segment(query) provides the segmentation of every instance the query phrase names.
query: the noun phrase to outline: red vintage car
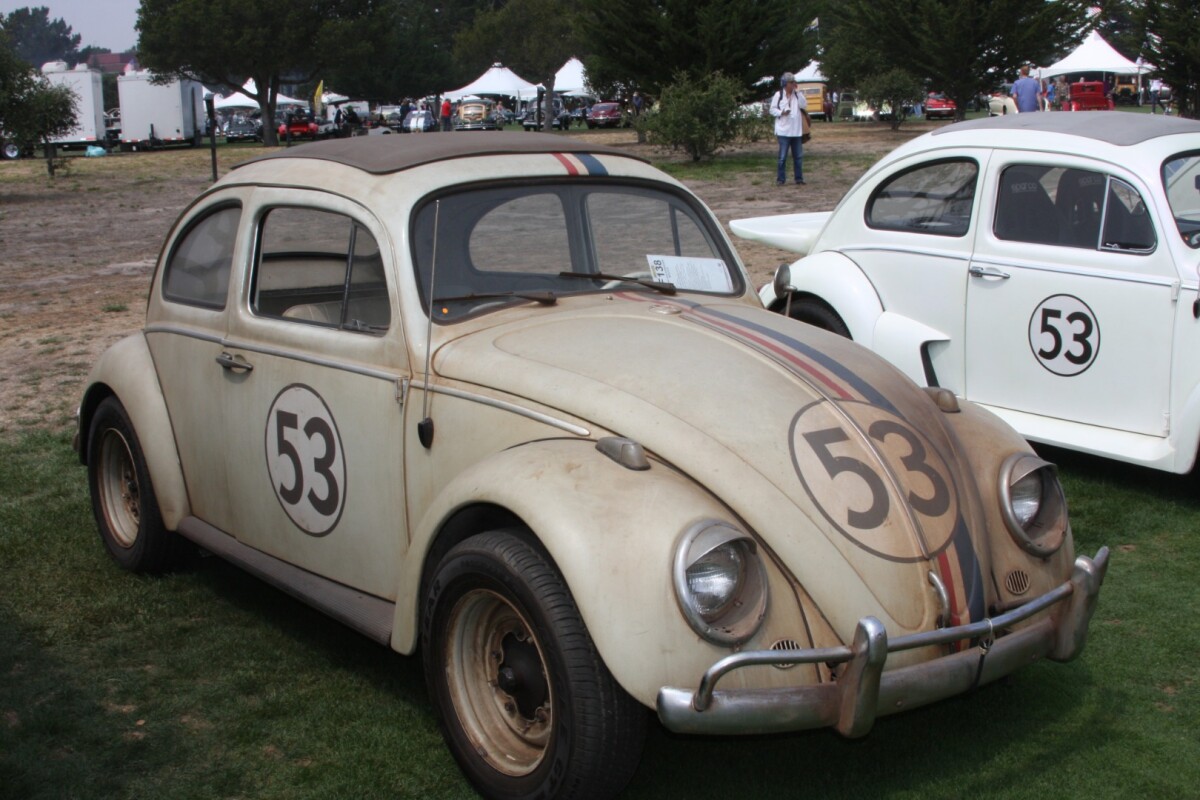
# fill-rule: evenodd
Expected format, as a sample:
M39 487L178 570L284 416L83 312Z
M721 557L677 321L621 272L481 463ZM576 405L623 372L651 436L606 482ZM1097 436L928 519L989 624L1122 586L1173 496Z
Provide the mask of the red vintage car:
M1070 84L1069 107L1071 111L1106 110L1111 110L1115 107L1112 98L1106 94L1104 82L1099 81L1083 81Z
M295 139L317 139L319 135L319 127L316 121L305 116L295 116L288 118L278 126L278 135L280 139L290 138Z
M955 117L957 109L955 102L942 93L938 92L930 92L926 98L924 106L924 115L926 119L934 119L938 118L951 119Z

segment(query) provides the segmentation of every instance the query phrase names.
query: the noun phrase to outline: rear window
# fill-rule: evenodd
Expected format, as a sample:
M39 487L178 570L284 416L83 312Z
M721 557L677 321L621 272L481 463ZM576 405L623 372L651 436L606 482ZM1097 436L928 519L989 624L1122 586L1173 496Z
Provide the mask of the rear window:
M186 230L177 240L167 261L163 281L163 297L170 301L214 309L221 309L225 307L235 242L241 215L241 206L230 205L222 207L191 223Z
M965 235L969 229L978 175L978 164L972 159L954 159L927 163L906 170L885 180L873 193L866 207L866 221L868 226L875 229L958 237Z

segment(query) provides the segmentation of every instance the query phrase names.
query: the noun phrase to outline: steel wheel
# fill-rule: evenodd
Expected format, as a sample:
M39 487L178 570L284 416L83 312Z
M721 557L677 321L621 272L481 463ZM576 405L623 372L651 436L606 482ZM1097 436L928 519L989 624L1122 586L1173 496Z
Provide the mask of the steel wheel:
M118 546L129 548L135 544L139 533L141 513L140 509L141 495L136 467L128 442L119 430L109 429L103 432L100 440L97 489L99 502L107 527Z
M444 658L451 699L467 736L477 744L479 753L496 771L513 776L527 775L542 763L553 728L553 699L540 646L529 625L511 604L493 591L473 591L460 599L451 614Z

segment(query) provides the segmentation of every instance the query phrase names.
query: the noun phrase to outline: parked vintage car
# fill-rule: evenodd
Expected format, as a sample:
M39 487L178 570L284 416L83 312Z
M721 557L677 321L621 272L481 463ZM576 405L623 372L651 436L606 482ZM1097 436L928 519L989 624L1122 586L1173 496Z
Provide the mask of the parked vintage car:
M1114 106L1113 100L1106 92L1105 84L1101 81L1081 81L1070 84L1069 109L1075 111L1113 110Z
M523 130L528 131L538 131L542 129L542 123L544 115L544 108L539 101L530 101L524 117L521 119ZM564 130L568 129L570 124L570 114L564 107L560 99L556 96L553 101L553 110L554 116L551 122L552 129Z
M320 128L318 122L309 115L299 114L293 115L289 114L279 125L277 131L278 137L282 140L287 138L296 139L315 139L320 138Z
M623 123L623 116L621 104L617 102L610 101L594 103L587 111L586 123L588 128L607 127L620 127Z
M807 255L790 266L791 315L857 340L884 356L917 381L984 405L1030 439L1183 474L1193 468L1200 443L1200 362L1193 356L1200 338L1197 269L1200 229L1200 123L1131 113L1027 114L976 120L949 126L900 146L867 172L832 212L733 221L733 232ZM767 306L782 311L786 300L768 286L761 295Z
M493 110L494 106L492 102L487 100L464 100L457 106L453 120L454 130L459 131L482 130L499 130L499 125Z
M683 185L626 151L555 136L499 133L486 137L348 138L285 149L238 166L195 200L171 229L151 282L145 329L113 346L94 366L79 410L79 442L102 538L113 559L134 572L174 567L189 541L240 565L400 653L420 651L431 697L450 748L469 779L488 797L613 795L635 771L650 707L673 732L728 734L832 727L846 736L866 735L877 717L972 690L1040 657L1069 660L1082 649L1107 563L1107 550L1077 558L1056 470L999 420L941 389L925 390L861 346L763 309L718 221Z
M927 96L924 103L924 115L926 119L953 119L957 111L957 104L941 92L930 92Z
M262 141L262 127L261 118L249 117L239 114L229 118L224 125L223 132L227 142L242 141Z

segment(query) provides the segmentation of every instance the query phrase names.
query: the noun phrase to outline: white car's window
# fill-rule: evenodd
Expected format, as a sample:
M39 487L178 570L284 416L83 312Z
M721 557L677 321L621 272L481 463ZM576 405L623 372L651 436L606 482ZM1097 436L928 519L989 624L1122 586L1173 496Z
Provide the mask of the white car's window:
M672 287L647 286L645 282L672 283L674 290L722 294L736 294L744 289L733 255L727 250L711 215L684 195L648 186L592 180L473 188L425 202L413 217L414 266L423 304L434 299L435 319L444 323L513 303L554 302L563 295L605 291L661 291Z
M1152 251L1156 244L1154 229L1145 204L1136 189L1120 179L1093 170L1018 163L1007 167L1001 172L993 231L998 239L1084 249L1144 253Z
M225 305L236 234L241 216L241 207L235 205L223 207L192 223L177 241L167 261L163 281L163 296L170 301L222 310Z
M1162 174L1164 187L1178 231L1185 242L1193 249L1200 248L1200 153L1185 153L1174 157L1163 163Z
M282 207L272 209L261 217L258 249L253 280L252 309L256 314L300 323L320 325L367 333L382 333L390 326L391 310L379 247L371 233L359 223L341 214L309 208Z
M959 237L969 230L979 166L971 159L937 161L906 170L883 182L873 193L866 207L866 224L875 229Z

